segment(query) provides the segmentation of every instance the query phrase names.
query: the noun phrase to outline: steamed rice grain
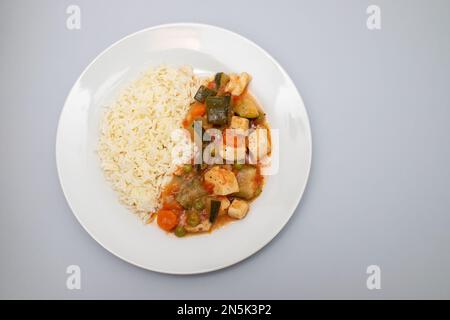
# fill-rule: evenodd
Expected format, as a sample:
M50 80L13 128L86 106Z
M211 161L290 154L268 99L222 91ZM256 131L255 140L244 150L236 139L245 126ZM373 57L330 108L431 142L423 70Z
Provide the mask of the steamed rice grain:
M171 158L171 152L175 142L171 140L171 134L174 130L182 128L182 122L196 91L200 84L200 80L193 74L193 70L189 67L179 67L160 66L151 68L124 90L120 94L118 98L106 111L101 124L98 151L102 168L107 178L119 195L120 201L145 220L159 208L159 199L162 188L168 181L176 167Z

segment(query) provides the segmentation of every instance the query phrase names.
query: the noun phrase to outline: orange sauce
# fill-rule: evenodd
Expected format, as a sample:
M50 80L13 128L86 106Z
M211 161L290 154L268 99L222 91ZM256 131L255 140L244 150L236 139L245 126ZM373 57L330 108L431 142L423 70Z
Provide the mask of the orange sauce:
M218 216L215 222L211 228L210 231L211 232L217 229L222 227L231 222L235 221L237 220L231 217L227 214L223 214L223 215Z

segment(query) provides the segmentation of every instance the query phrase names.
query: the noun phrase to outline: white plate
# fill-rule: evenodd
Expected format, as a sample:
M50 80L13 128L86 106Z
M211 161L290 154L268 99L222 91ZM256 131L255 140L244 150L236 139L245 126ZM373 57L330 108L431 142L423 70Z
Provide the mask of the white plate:
M154 271L176 274L191 274L212 271L232 265L250 256L272 240L288 221L299 202L307 182L311 161L311 135L308 117L301 98L295 86L285 71L269 54L252 42L237 34L217 27L198 24L183 23L152 27L127 36L106 49L86 68L74 85L65 103L59 122L56 144L56 157L59 176L63 191L73 212L86 231L106 249L129 263ZM274 143L279 152L279 169L277 174L268 177L262 195L251 204L251 210L245 219L228 225L209 234L180 238L162 232L155 224L143 225L139 219L118 202L117 197L103 176L95 150L97 142L101 109L116 97L117 91L150 65L157 65L161 63L176 65L191 65L196 72L245 71L254 76L249 89L265 108L271 128L279 130L279 143Z

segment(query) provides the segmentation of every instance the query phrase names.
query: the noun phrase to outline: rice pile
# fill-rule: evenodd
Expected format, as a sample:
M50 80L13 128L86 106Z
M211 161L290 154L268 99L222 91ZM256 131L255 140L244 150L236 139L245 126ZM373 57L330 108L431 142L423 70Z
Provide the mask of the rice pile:
M182 67L176 68L163 65L149 69L142 76L121 92L118 98L113 105L109 106L105 113L101 124L98 151L102 168L107 178L119 195L121 202L135 212L144 220L149 219L151 213L156 211L159 207L159 199L162 188L169 180L176 167L172 160L171 151L174 146L175 142L171 140L171 133L176 129L182 128L182 122L201 80L194 76L192 68L188 67Z

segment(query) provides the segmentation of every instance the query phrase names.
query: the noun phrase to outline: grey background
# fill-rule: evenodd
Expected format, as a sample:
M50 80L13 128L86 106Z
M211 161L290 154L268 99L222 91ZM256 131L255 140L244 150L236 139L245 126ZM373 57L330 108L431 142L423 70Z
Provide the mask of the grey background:
M214 1L24 1L0 0L0 139L1 151L0 214L0 298L191 298L450 298L450 92L450 1L349 1L281 1L263 2L228 0L226 6ZM213 273L195 276L171 276L143 270L126 263L107 252L84 231L71 212L60 189L55 162L55 137L58 118L66 96L80 73L97 54L121 37L146 27L168 22L198 22L214 24L237 32L261 45L281 63L291 76L302 94L310 117L313 134L313 165L307 190L291 221L273 241L256 255L232 267ZM67 31L65 10L70 3L81 6L82 30ZM382 28L379 32L366 29L366 8L370 3L381 6ZM66 290L66 266L76 264L82 268L82 290ZM382 271L381 290L367 290L366 285L366 266L378 264Z

